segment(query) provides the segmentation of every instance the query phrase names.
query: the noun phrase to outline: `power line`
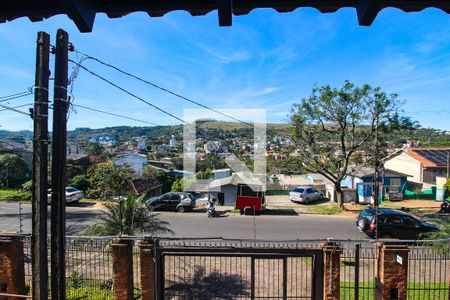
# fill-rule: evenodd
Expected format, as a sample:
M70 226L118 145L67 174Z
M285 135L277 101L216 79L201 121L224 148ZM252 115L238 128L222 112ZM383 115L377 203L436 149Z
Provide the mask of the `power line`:
M0 97L0 102L5 102L16 99L23 97L28 96L33 94L34 93L30 91L26 91L28 92L20 93L8 96Z
M125 116L97 109L90 107L85 106L78 104L72 104L72 106L78 107L89 110L105 114L122 118L127 119L134 121L148 124L156 126L162 126L162 125L138 119Z
M5 109L6 110L14 111L14 112L26 115L31 117L31 114L29 113L24 112L16 109L12 107L10 107L0 104L0 107Z
M30 90L25 91L21 92L6 96L0 96L0 99L8 98L17 96L25 94L29 94L31 93Z
M103 65L114 69L119 72L128 76L136 79L153 87L170 94L181 99L192 103L209 110L226 117L234 120L240 123L253 127L253 124L240 120L234 117L212 108L205 105L199 102L186 97L182 95L172 91L157 84L149 81L139 76L135 75L123 70L120 68L89 55L75 49L74 51L83 55L88 59L94 60Z
M122 87L116 84L102 76L96 73L76 62L70 59L69 60L70 62L74 64L83 69L92 75L102 80L118 89L131 96L150 106L167 115L168 115L173 118L182 122L183 123L187 123L187 122L165 110L151 103Z
M15 109L27 106L30 106L34 104L32 103L26 103L28 104L23 104L18 106L10 107L14 109ZM10 110L7 108L2 108L4 109L0 109L0 111Z

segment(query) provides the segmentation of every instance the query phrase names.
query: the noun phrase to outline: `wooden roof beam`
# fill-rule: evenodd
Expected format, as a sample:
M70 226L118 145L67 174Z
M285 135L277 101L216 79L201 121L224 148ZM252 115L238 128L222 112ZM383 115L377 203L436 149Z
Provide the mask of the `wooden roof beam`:
M88 1L82 0L59 0L62 5L67 9L67 13L69 17L73 20L80 32L90 32L92 31L96 13L96 10L92 8L88 5Z
M384 6L384 0L361 0L357 8L357 12L359 24L362 26L370 26L373 22L378 14Z
M219 0L218 3L218 10L219 26L224 27L233 25L232 24L232 20L233 4L233 0Z

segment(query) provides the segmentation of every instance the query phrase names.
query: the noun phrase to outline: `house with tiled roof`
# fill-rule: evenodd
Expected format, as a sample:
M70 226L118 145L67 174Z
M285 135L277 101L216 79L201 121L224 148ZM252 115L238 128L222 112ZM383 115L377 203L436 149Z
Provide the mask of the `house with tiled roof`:
M385 168L410 175L408 181L417 184L422 185L423 188L429 188L436 185L436 177L443 177L447 176L447 171L449 167L450 148L410 148L398 152L386 160L384 164Z

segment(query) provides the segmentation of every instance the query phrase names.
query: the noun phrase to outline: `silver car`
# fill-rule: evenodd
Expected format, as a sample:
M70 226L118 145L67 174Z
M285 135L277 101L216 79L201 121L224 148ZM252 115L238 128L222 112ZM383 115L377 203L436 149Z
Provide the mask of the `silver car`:
M65 195L66 199L66 203L76 203L81 200L84 196L84 195L83 191L77 189L72 187L66 187L66 193ZM50 204L51 200L51 194L52 190L50 189L48 189L48 204Z
M323 194L315 189L315 188L304 186L299 186L301 187L296 187L293 191L289 193L289 200L293 202L297 202L306 203L306 204L313 201L320 200L323 198Z

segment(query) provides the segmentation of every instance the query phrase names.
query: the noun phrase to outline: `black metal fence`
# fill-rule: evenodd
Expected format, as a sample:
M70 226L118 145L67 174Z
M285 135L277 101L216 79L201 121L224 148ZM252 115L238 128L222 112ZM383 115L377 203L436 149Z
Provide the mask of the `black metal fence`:
M112 251L111 246L113 238L85 237L67 237L66 244L66 294L68 300L83 299L114 299L113 294ZM139 295L140 283L140 264L139 248L136 242L133 248L133 272L136 295ZM28 236L24 240L26 286L31 287L31 242ZM50 252L48 258L50 268Z
M285 241L275 242L244 240L183 240L160 240L158 251L161 266L158 272L163 278L160 282L159 291L167 299L183 299L187 292L210 296L215 293L219 293L219 286L223 291L224 284L228 285L226 289L236 293L226 299L314 299L320 277L316 274L321 272L317 258L321 255L320 245L321 241ZM67 299L113 299L112 253L111 248L112 238L84 237L68 237L66 247L66 265ZM448 242L408 243L408 300L432 299L443 300L450 300L450 251ZM336 241L341 250L340 273L340 291L341 299L374 299L375 287L375 273L377 254L376 245L368 241ZM137 241L133 247L133 265L135 293L138 297L140 293L140 260L139 249ZM27 236L24 240L26 284L31 287L31 269L30 240Z
M200 241L164 241L156 247L157 282L161 283L157 287L157 299L321 299L323 291L323 252L318 245L300 248L298 243L287 243L232 241Z

